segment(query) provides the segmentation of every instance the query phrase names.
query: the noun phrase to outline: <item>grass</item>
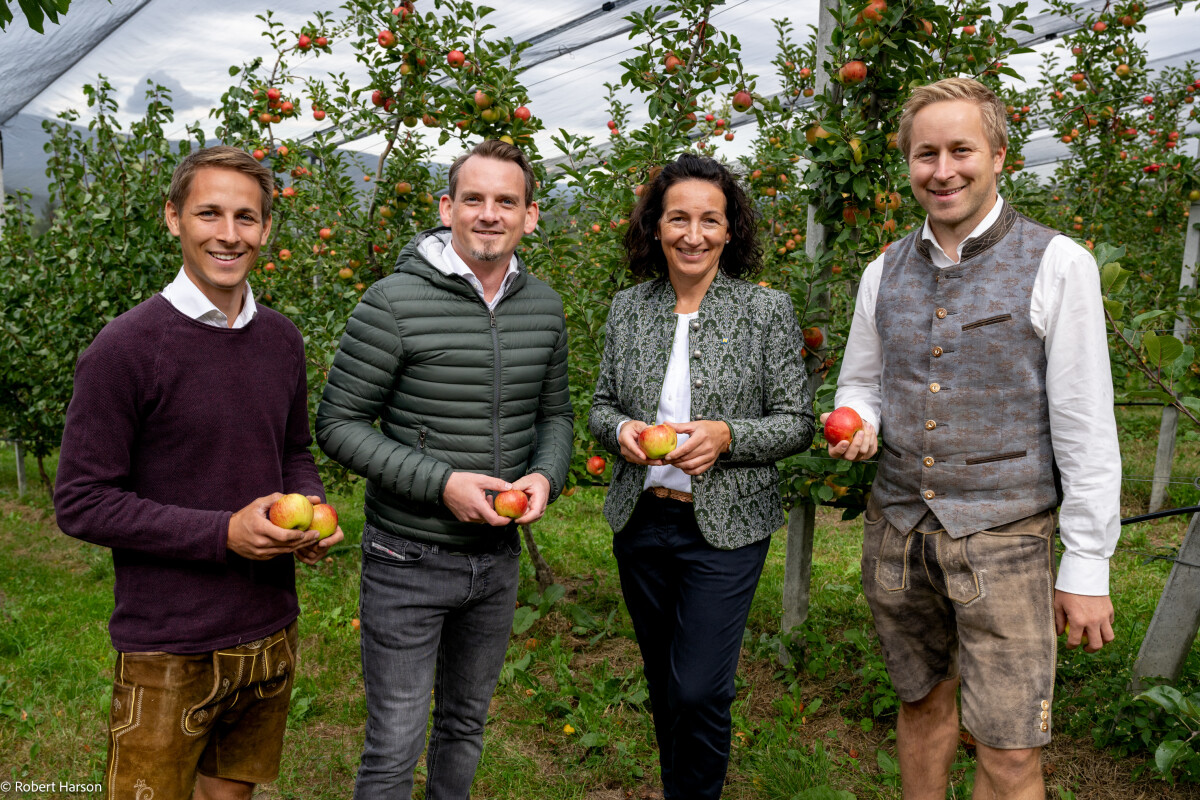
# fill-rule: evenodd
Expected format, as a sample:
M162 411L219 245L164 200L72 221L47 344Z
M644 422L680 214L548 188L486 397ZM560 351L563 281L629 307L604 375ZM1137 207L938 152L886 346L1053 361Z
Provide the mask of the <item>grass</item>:
M604 800L654 797L658 788L656 754L640 665L610 552L611 534L601 515L603 489L583 489L556 504L535 530L540 548L554 569L563 590L539 595L527 560L522 567L522 631L513 637L487 730L484 756L472 795L481 798ZM735 734L726 797L730 800L804 800L899 797L894 741L895 706L859 587L860 522L841 522L833 512L820 509L814 557L810 618L791 645L799 670L780 667L778 630L786 537L777 533L750 616L733 712ZM112 570L108 552L65 537L54 527L48 501L37 486L18 503L11 446L0 455L0 779L100 781L113 658L105 626L112 607ZM1198 786L1170 786L1152 776L1144 746L1132 747L1123 736L1122 690L1171 564L1144 556L1179 546L1186 518L1176 517L1126 529L1111 571L1119 639L1097 656L1061 652L1054 721L1056 738L1043 757L1050 798L1200 798ZM299 568L301 659L280 780L260 789L259 797L318 800L349 797L361 747L365 714L356 627L362 493L335 499L349 540L316 569ZM1121 419L1125 475L1152 475L1154 416L1135 408ZM967 797L974 776L967 747L956 758L949 797ZM1194 442L1180 442L1175 467L1178 476L1200 475L1200 456ZM1144 510L1149 484L1126 483L1125 514ZM1200 645L1194 645L1184 675L1193 691L1200 672ZM1174 495L1173 503L1188 502L1188 482Z

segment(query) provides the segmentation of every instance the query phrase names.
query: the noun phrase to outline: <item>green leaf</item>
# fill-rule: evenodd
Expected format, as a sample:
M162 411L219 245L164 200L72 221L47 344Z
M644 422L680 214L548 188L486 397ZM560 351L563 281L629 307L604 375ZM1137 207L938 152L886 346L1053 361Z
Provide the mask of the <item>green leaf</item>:
M1161 743L1155 751L1155 764L1161 774L1169 775L1175 762L1192 749L1180 740L1169 740Z
M1169 334L1157 335L1148 333L1143 336L1142 343L1150 362L1159 369L1174 362L1183 353L1184 345L1180 340Z
M1119 320L1123 317L1124 306L1124 302L1104 298L1103 303L1106 310L1114 320Z
M1153 687L1137 695L1135 699L1149 701L1161 707L1170 713L1178 713L1181 707L1180 705L1183 699L1182 693L1174 687L1166 684L1162 684Z
M1129 278L1134 273L1121 267L1119 263L1113 262L1105 265L1101 270L1101 276L1102 292L1106 294L1118 292L1125 286Z
M1105 242L1097 243L1094 253L1095 260L1102 268L1113 262L1119 261L1124 256L1126 249L1124 246L1116 247Z
M541 615L537 610L529 606L521 606L515 610L513 625L513 635L519 635L527 631Z

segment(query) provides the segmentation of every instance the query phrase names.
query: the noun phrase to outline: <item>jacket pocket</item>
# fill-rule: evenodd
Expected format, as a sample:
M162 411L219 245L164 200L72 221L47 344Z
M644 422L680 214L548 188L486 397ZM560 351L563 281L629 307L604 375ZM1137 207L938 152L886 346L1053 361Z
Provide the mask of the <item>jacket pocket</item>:
M961 331L966 331L994 324L1011 321L1012 313L997 315L972 322L962 325Z
M964 463L969 466L1018 459L1026 456L1027 451L1013 451L1015 452L1002 453L988 456L965 459Z

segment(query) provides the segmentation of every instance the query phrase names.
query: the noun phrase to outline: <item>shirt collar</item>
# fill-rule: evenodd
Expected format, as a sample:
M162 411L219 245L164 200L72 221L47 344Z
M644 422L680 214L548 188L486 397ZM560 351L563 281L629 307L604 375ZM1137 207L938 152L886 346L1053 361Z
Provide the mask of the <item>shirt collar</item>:
M187 276L185 268L181 268L174 280L163 289L162 294L176 309L190 318L208 324L220 327L227 327L228 319L225 313L216 307ZM258 313L252 290L248 282L244 286L244 298L242 308L234 321L233 328L241 328L248 324Z
M441 243L440 258L436 245L431 242L422 246L422 250L432 265L445 275L457 275L463 277L483 298L483 287L480 280L454 249L449 231L442 231L429 238ZM506 292L519 273L518 260L515 253L510 260L499 290L489 305L493 307Z
M961 254L963 244L970 239L979 237L989 230L997 221L1000 217L1004 204L1003 198L997 194L997 201L989 212L963 240L959 245L959 250ZM928 215L923 225L921 233L922 238L928 240L931 244L931 250L935 251L948 261L955 261L944 251L931 230Z

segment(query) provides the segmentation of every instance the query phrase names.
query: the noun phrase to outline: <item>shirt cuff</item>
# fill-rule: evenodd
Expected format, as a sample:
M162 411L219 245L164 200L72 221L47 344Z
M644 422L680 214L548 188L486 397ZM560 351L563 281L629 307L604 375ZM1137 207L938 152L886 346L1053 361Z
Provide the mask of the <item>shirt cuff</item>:
M1073 594L1092 596L1109 596L1109 560L1082 557L1065 552L1060 560L1056 586L1057 590Z

